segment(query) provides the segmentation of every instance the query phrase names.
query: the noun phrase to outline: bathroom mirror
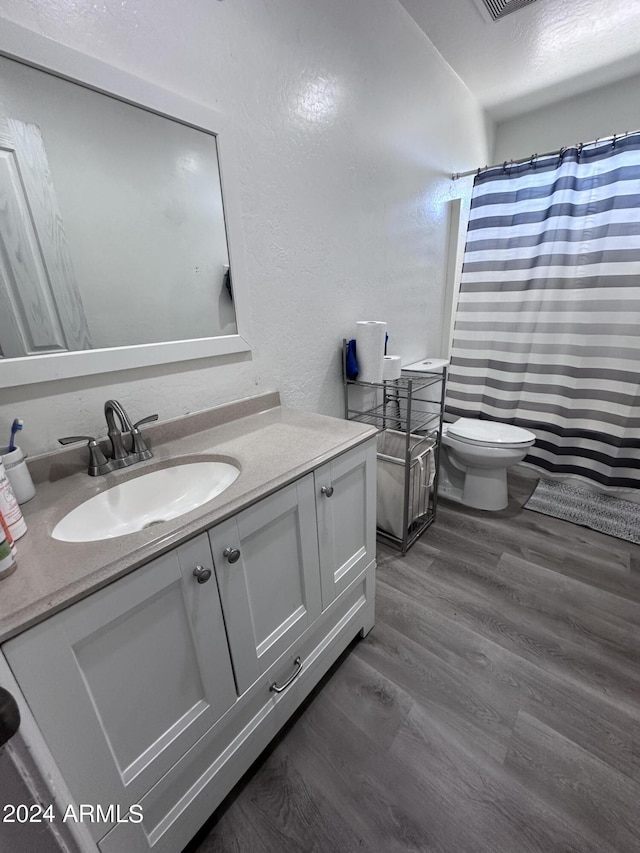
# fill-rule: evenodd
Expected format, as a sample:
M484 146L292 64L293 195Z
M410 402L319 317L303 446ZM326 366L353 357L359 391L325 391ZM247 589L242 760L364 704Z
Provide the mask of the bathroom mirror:
M3 20L0 39L0 386L9 386L249 350L244 259L230 129L218 113Z

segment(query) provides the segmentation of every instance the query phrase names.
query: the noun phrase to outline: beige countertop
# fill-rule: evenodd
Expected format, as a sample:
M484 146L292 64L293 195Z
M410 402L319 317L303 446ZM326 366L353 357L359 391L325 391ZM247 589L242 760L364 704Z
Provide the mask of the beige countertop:
M86 471L88 456L86 448L58 451L29 463L37 487L36 496L21 507L29 530L18 542L18 570L0 583L0 643L237 512L375 434L375 429L361 423L281 408L278 394L267 394L147 428L144 432L155 454L152 459L101 477L89 477ZM84 543L68 543L55 540L50 534L60 519L76 506L105 489L156 468L167 467L178 457L185 461L214 457L236 461L241 474L226 491L201 507L175 519L159 523L143 531L111 539Z

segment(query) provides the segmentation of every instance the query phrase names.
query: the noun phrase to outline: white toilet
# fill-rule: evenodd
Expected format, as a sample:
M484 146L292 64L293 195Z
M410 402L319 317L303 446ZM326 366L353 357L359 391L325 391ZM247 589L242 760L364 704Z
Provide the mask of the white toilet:
M508 502L506 473L508 468L520 462L534 443L536 436L526 429L502 423L468 418L461 418L454 423L443 426L438 487L439 495L477 509L495 511L505 508Z

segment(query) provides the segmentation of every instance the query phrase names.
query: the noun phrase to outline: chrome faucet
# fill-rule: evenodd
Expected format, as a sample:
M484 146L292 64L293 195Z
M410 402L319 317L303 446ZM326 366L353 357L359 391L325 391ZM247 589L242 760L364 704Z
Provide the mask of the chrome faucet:
M125 467L138 461L129 451L125 449L122 436L122 432L131 434L133 430L133 426L129 417L122 405L118 401L110 399L105 402L104 411L108 429L108 434L112 447L112 453L111 458L113 462L119 462L112 467ZM116 426L114 416L116 414L120 423L120 429Z
M102 451L98 439L87 436L72 436L59 439L60 444L68 444L82 440L87 440L90 453L90 459L88 472L90 476L99 476L150 458L153 456L140 431L139 426L158 420L158 414L145 417L133 425L123 406L117 400L107 400L104 406L104 410L112 452L111 457L107 458ZM129 449L126 448L122 437L127 435L131 436L131 445ZM119 427L116 423L116 415L119 422Z

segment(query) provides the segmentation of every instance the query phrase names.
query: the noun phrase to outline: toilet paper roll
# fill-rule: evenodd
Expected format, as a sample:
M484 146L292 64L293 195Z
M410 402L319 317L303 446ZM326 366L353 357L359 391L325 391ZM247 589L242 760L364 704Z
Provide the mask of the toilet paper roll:
M387 381L399 379L401 375L401 357L394 355L385 355L383 359L383 380Z
M356 353L359 369L358 381L367 382L382 382L384 351L387 323L383 321L373 321L363 320L356 323Z

